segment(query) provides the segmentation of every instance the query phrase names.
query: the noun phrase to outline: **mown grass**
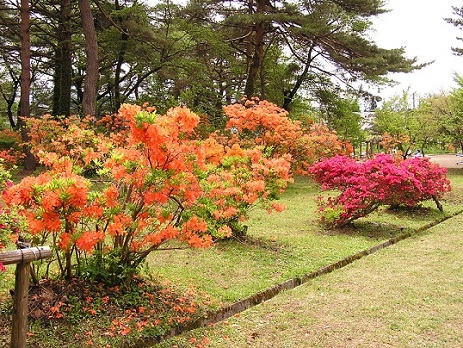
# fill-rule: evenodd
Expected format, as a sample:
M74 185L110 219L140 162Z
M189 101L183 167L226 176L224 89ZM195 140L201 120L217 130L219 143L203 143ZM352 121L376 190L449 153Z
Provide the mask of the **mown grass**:
M426 231L347 266L343 269L317 278L297 288L285 292L274 298L213 327L202 328L162 343L157 347L195 347L198 343L207 342L209 347L400 347L463 347L462 307L463 303L463 267L461 226L463 218L460 214Z
M169 287L180 294L190 288L202 296L198 300L203 309L214 308L234 302L289 279L308 273L402 233L416 229L455 213L463 209L463 172L459 169L449 171L449 176L455 189L443 201L445 212L439 212L431 203L426 202L421 208L408 211L390 211L384 209L345 228L336 230L325 230L318 225L316 211L316 198L320 193L319 188L306 178L297 178L280 199L287 206L287 210L281 213L268 214L257 209L251 213L251 218L248 222L248 238L244 240L231 240L218 243L212 248L201 250L163 250L153 253L148 260L149 274L157 280L170 280ZM30 345L38 347L58 347L64 344L69 347L86 347L84 336L90 332L92 338L105 331L110 320L102 313L97 317L88 316L79 323L78 327L59 327L59 320L50 324L31 322L31 330ZM137 339L160 333L152 332L132 332L130 337L101 337L93 341L95 348L107 343L114 347L128 346ZM11 278L0 286L2 300L7 298L7 290L11 288ZM283 321L277 325L285 325L289 321Z
M150 256L149 263L152 271L165 277L180 285L189 286L206 291L218 303L231 303L291 278L309 273L331 263L405 232L414 230L455 213L463 208L461 200L456 198L463 196L453 192L450 200L444 200L444 213L437 210L432 202L426 202L418 209L394 211L383 209L367 217L357 221L347 228L328 230L321 228L317 222L316 208L316 198L320 193L319 188L313 183L304 178L298 178L282 197L282 202L288 207L284 212L269 214L260 210L253 211L249 221L248 240L242 242L233 240L221 243L207 250L160 251ZM450 172L455 192L463 189L463 179L460 171Z

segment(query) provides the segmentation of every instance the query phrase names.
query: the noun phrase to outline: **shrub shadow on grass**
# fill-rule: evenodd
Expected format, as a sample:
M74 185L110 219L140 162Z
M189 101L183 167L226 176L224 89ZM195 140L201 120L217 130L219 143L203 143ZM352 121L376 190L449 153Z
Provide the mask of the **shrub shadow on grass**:
M411 229L401 226L389 223L382 222L362 221L355 221L355 222L341 228L332 229L323 231L325 234L332 235L342 235L362 237L370 239L382 240L386 240L402 234L402 233L411 231Z
M285 249L286 245L281 243L274 239L270 239L263 237L258 237L247 234L246 236L239 238L233 238L228 239L220 240L216 242L216 247L217 247L223 250L230 249L234 249L238 245L242 247L248 247L256 249L261 249L272 252L272 253L279 252Z
M441 212L435 208L419 206L417 207L388 207L382 209L371 217L370 216L363 219L357 220L344 227L335 229L325 230L324 233L330 235L338 235L359 236L371 239L384 240L390 239L402 234L412 232L435 221L439 221L452 215L445 212ZM396 221L400 223L399 225L390 221Z
M427 220L431 219L436 215L441 215L442 213L435 209L428 207L419 206L413 207L397 207L389 207L382 211L386 214L393 215L400 219L414 219L418 217L425 218Z
M463 167L459 168L447 168L447 173L450 175L463 175Z
M454 215L454 213L450 213L445 210L445 205L443 212L438 210L434 204L430 207L423 206L411 207L390 207L384 210L384 215L391 216L407 224L407 223L416 225L417 223L423 225L435 221L439 221L443 219ZM422 226L417 226L418 228Z

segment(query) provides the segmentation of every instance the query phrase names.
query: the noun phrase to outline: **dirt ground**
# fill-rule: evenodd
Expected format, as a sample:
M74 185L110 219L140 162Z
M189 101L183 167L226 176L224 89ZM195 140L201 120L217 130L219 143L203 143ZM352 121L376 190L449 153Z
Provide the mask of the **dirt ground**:
M463 168L463 157L456 156L456 155L449 154L445 154L443 155L426 155L431 161L437 163L441 166L447 168Z

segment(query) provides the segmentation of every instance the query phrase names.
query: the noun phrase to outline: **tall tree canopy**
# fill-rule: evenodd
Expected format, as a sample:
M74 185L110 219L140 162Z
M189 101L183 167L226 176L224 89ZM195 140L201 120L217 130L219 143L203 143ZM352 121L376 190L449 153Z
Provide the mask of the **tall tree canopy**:
M372 18L387 11L382 0L304 0L300 1L262 0L191 0L183 5L166 0L155 1L117 0L74 1L66 0L44 0L31 3L31 114L39 114L45 110L57 115L115 112L123 102L146 101L167 106L186 103L195 110L211 115L213 124L218 125L223 121L221 108L223 104L238 100L244 95L267 99L289 110L308 100L317 98L323 90L339 90L363 94L361 84L380 84L388 81L387 74L391 72L409 72L422 67L415 58L407 58L403 48L383 49L371 40ZM19 49L19 26L12 25L19 12L18 2L11 0L2 0L1 5L0 21L2 41L6 44L0 46L1 74L0 93L12 111L17 92L20 68ZM92 77L94 82L83 81Z
M258 95L262 98L267 98L265 87L272 83L267 78L267 71L273 69L275 65L268 65L265 58L278 47L280 55L275 59L279 62L285 62L291 73L280 76L280 100L273 100L287 109L302 87L308 90L323 88L328 80L349 88L361 81L377 83L382 82L389 72L409 72L420 67L415 58L409 59L405 57L403 48L385 49L378 47L368 36L372 27L371 17L379 15L385 12L383 1L373 0L356 0L284 1L250 0L228 1L191 0L188 7L196 17L201 17L202 21L219 29L223 34L224 38L246 65L245 76L240 92L248 96ZM206 9L198 12L198 8Z
M449 18L445 18L445 19L448 23L452 24L459 29L463 29L463 6L459 7L455 6L452 6L452 12L455 17ZM452 50L456 55L461 56L463 55L463 48L459 47L451 47ZM463 37L457 37L458 41L463 41Z

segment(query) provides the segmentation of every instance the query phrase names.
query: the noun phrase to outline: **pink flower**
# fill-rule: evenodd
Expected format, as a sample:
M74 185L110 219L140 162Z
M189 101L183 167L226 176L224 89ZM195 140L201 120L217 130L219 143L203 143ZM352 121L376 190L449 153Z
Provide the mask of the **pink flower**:
M335 189L342 191L337 197L331 197L326 200L319 199L319 210L322 214L322 220L336 226L340 226L360 217L367 215L382 205L413 206L422 201L434 198L440 198L446 192L451 190L450 182L446 176L446 170L431 162L427 159L411 159L399 162L389 155L381 154L365 162L357 162L348 157L338 156L320 161L309 169L313 176L314 180L320 184L324 190Z

